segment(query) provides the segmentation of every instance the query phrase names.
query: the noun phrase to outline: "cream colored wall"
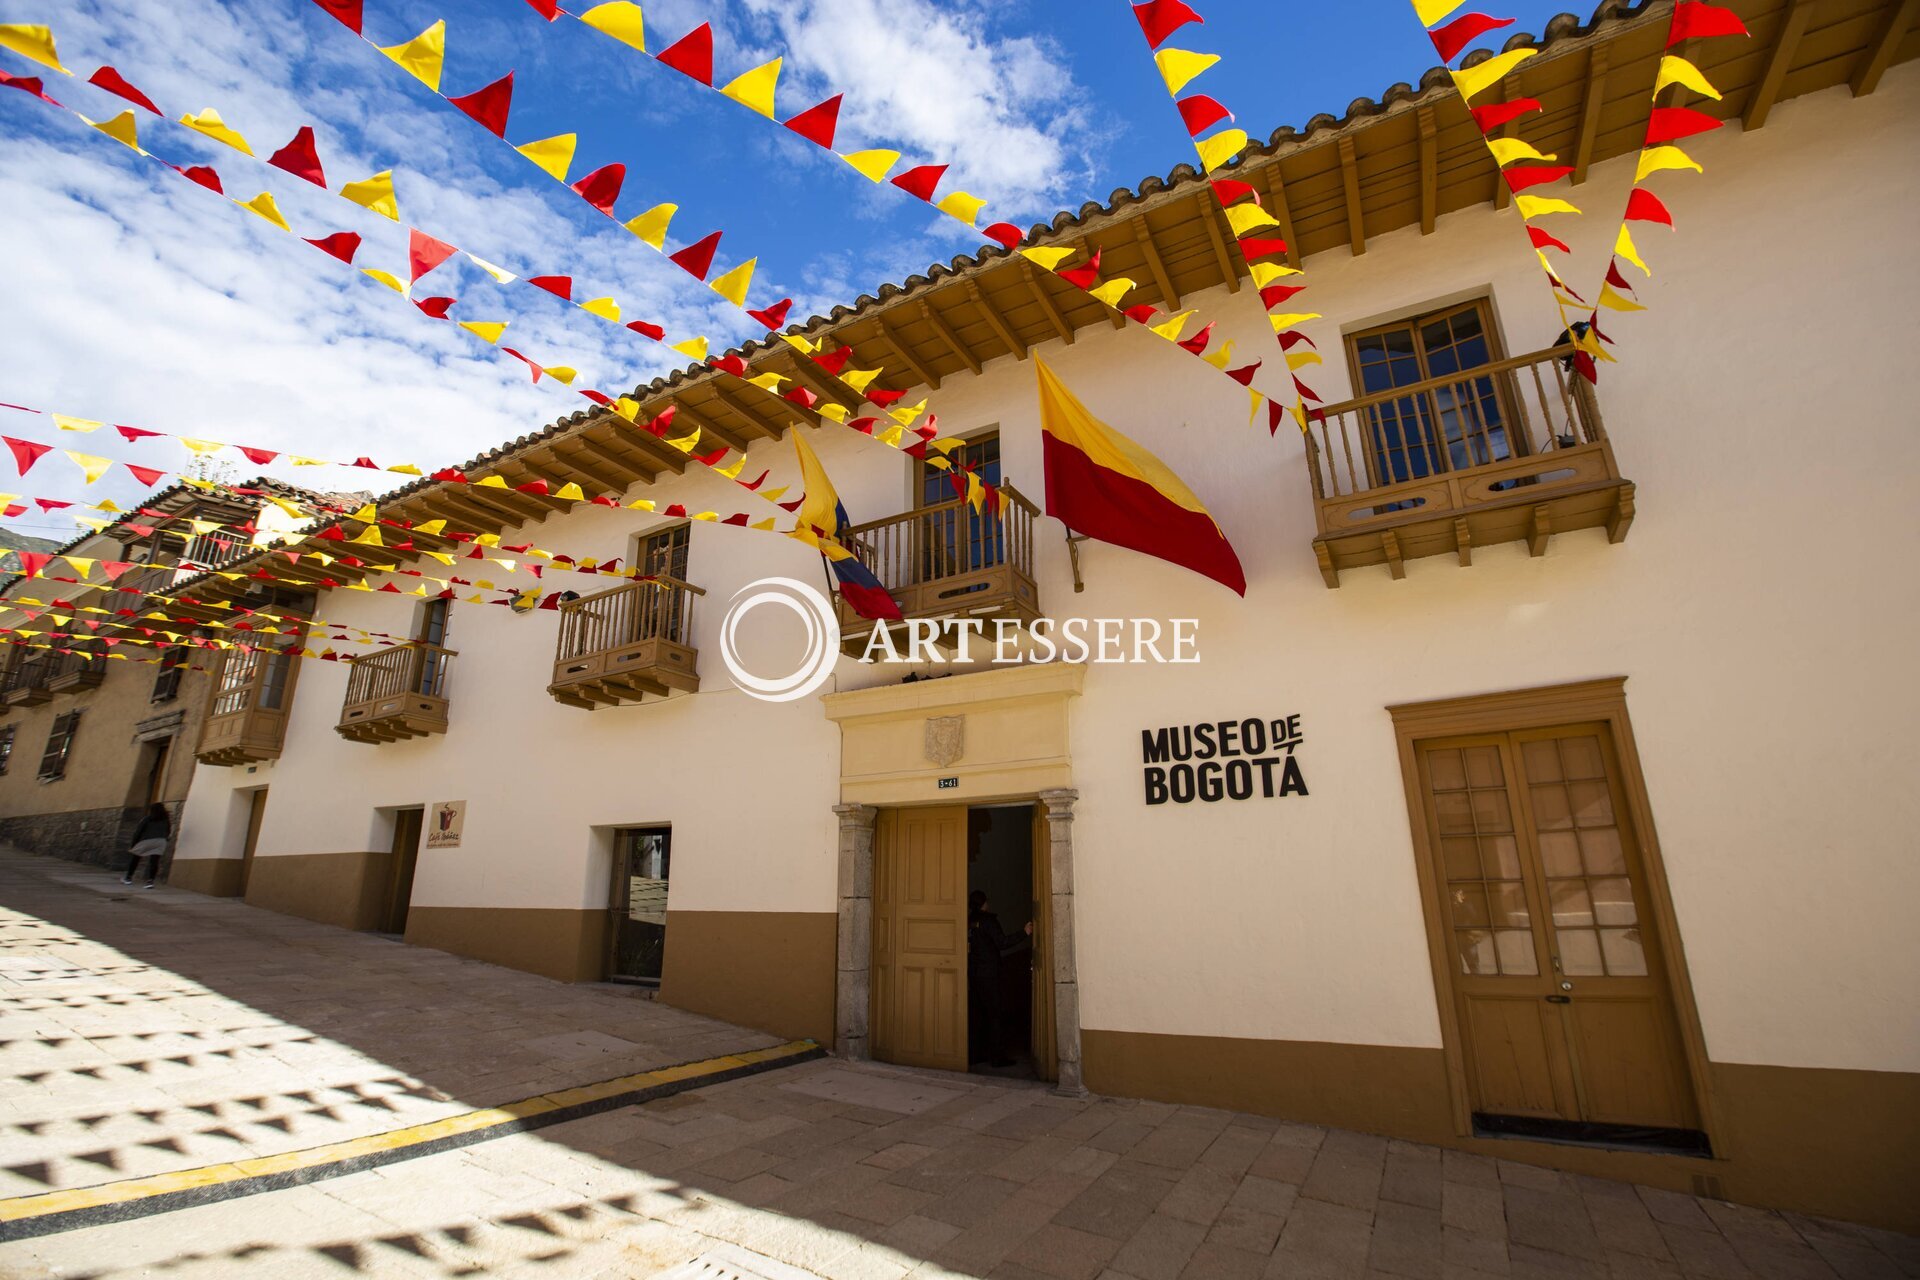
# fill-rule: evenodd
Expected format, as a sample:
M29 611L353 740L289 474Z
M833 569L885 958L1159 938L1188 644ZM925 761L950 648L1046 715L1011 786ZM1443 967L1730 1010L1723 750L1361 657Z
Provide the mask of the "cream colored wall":
M1193 575L1106 545L1083 546L1086 593L1074 595L1058 523L1040 525L1041 604L1049 614L1200 619L1199 667L1092 669L1073 711L1081 1013L1086 1028L1433 1047L1440 1038L1388 704L1623 673L1710 1053L1720 1061L1920 1070L1910 1010L1920 966L1905 918L1920 889L1912 837L1920 819L1895 748L1920 709L1906 663L1918 610L1908 552L1920 530L1907 484L1920 452L1892 372L1906 367L1919 269L1907 239L1920 182L1920 70L1899 67L1864 101L1838 91L1787 104L1752 138L1728 130L1689 144L1708 171L1660 183L1680 230L1641 233L1661 277L1641 290L1650 312L1610 320L1625 362L1605 372L1600 397L1622 469L1639 487L1637 523L1622 546L1593 531L1557 537L1540 560L1517 545L1477 548L1469 570L1444 557L1409 563L1405 582L1365 569L1327 591L1309 549L1314 523L1300 442L1247 428L1244 395L1154 337L1097 326L1041 351L1096 412L1151 445L1208 501L1247 565L1247 601ZM423 855L415 901L439 905L599 906L605 869L588 828L613 823L675 823L674 908L832 910L838 737L812 702L776 708L730 690L713 634L731 592L770 571L816 580L818 560L764 534L697 526L691 573L709 589L697 623L704 691L663 704L581 713L546 697L556 617L465 605L456 612L453 728L445 738L366 748L333 735L346 671L327 663L305 671L260 846L261 855L372 847L375 806L468 799L467 848ZM1560 330L1514 214L1481 208L1370 241L1365 257L1326 253L1307 264L1326 367L1312 379L1329 401L1350 395L1337 333L1418 304L1490 288L1510 351L1544 348ZM1167 723L1300 713L1308 797L1149 808L1141 801L1139 730ZM1039 500L1042 484L1031 370L1007 357L932 394L947 433L1000 425L1007 478ZM811 433L856 521L904 509L912 487L903 459L847 432ZM1615 162L1577 193L1593 215L1557 230L1587 253L1575 287L1591 287L1631 170ZM578 554L622 555L632 514L588 509L535 527L533 540ZM201 771L182 851L216 854L231 808L220 771ZM1254 355L1275 356L1251 289L1194 298ZM336 591L321 611L385 630L406 630L404 601ZM732 511L737 491L701 475L644 492ZM898 677L842 663L839 689ZM791 451L778 445L749 460L792 476Z

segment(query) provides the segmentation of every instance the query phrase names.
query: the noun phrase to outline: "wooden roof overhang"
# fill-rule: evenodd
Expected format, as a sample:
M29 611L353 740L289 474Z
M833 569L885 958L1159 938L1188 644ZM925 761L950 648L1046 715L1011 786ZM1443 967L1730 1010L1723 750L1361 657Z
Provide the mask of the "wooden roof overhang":
M1232 173L1258 187L1298 260L1337 248L1363 254L1370 239L1410 225L1430 234L1441 215L1505 199L1506 189L1448 73L1436 66L1415 86L1395 84L1377 102L1358 98L1343 117L1316 116L1301 130L1283 127L1244 154ZM988 246L786 331L857 346L863 366L883 368L878 389L937 389L945 379L1056 338L1069 344L1088 325L1126 323L1103 305L1002 247ZM1723 0L1746 20L1753 38L1706 41L1687 51L1724 95L1720 102L1693 100L1688 105L1759 129L1779 101L1845 84L1858 96L1872 92L1890 65L1920 56L1920 0ZM1502 48L1541 48L1501 89L1512 97L1538 97L1544 108L1519 124L1528 141L1577 165L1580 184L1593 164L1636 151L1643 139L1650 91L1667 32L1672 0L1606 0L1587 25L1564 13L1550 22L1541 40L1518 34ZM1033 229L1032 242L1101 250L1103 277L1128 276L1141 286L1131 297L1170 311L1204 289L1242 286L1247 267L1201 174L1186 164ZM587 493L616 493L686 469L688 459L605 409L579 412L488 452L460 468L472 481L496 474L513 486L538 478L578 483ZM802 415L710 368L689 365L634 391L644 420L676 405L676 425L699 425L707 442L739 448L780 436ZM438 518L456 529L498 533L567 508L566 502L515 491L423 479L379 499L382 516L420 522ZM738 349L753 369L797 377L817 394L852 404L844 388L810 368L783 342L755 341ZM390 549L365 555L366 569L273 562L275 574L315 582L376 574L417 557ZM183 585L183 592L239 597L248 584L214 576ZM341 544L310 541L330 520L282 549L339 551ZM416 535L416 545L441 551L445 542Z

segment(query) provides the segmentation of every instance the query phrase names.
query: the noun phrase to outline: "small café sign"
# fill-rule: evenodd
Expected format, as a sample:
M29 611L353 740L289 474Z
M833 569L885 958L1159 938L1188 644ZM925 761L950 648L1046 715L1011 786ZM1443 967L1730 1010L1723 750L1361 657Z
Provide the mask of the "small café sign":
M448 801L435 803L428 811L426 845L428 849L451 849L460 847L463 832L466 801Z
M1298 713L1282 717L1214 721L1142 730L1144 801L1149 805L1201 803L1310 794L1296 752L1303 740Z

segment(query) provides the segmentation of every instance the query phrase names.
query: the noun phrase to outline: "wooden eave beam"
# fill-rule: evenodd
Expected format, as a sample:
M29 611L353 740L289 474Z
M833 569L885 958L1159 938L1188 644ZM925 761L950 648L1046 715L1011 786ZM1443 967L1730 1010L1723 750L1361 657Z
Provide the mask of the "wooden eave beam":
M515 492L511 487L504 489L491 487L480 490L477 485L468 487L467 494L484 505L502 508L510 515L513 525L539 519L547 513L547 508L539 505L527 496ZM494 472L504 481L511 485L514 481L497 465Z
M1743 115L1743 130L1750 132L1763 127L1779 94L1812 15L1815 0L1791 0L1771 50L1761 79L1751 94Z
M1145 213L1133 220L1133 231L1136 240L1140 245L1165 307L1168 311L1179 311L1181 304L1179 295L1173 284L1148 224Z
M1900 42L1920 15L1920 0L1903 0L1890 15L1877 41L1870 47L1864 60L1849 82L1853 96L1860 97L1874 92L1883 76L1892 63Z
M1605 88L1609 67L1610 52L1608 45L1600 44L1589 49L1586 83L1571 181L1573 185L1582 185L1587 179L1597 140L1604 106ZM1506 189L1506 183L1502 179L1501 188Z
M939 389L940 378L923 364L904 339L887 321L883 313L876 313L874 319L880 334L894 350L920 383L927 385L931 389Z
M476 497L463 493L457 494L447 493L437 498L473 532L498 535L520 523L518 519L505 515L486 505Z
M681 415L695 414L699 416L703 433L737 451L745 452L747 447L746 440L730 428L720 425L715 419L715 415L703 408L697 409L682 399L677 401Z
M1280 159L1276 158L1265 166L1267 191L1266 210L1278 221L1280 237L1287 242L1286 260L1290 266L1298 269L1301 264L1301 252L1295 232L1294 222L1289 203Z
M835 403L850 410L856 409L861 400L857 394L822 371L808 358L791 348L788 355L790 376L825 401Z
M678 474L683 473L687 464L685 456L665 443L643 427L637 427L620 435L619 439L633 443L650 462L658 462L660 468ZM649 483L658 475L657 470ZM624 425L624 419L618 420Z
M638 483L651 482L657 471L648 472L643 469L648 465L645 460L622 453L613 448L611 444L597 440L583 433L573 441L584 451L615 466L639 473L640 478L630 483L626 488ZM616 492L625 493L624 488Z
M922 316L947 348L972 373L977 376L981 371L981 363L968 346L962 342L940 314L932 307L930 298L923 296L919 302L919 308Z
M748 423L756 436L769 439L777 439L779 435L779 424L769 425L746 403L730 390L715 383L709 386L717 402L735 416Z
M644 478L629 471L630 478L622 479L618 470L611 472L601 469L599 455L595 455L595 461L591 463L577 452L564 449L557 442L551 452L567 466L591 478L597 491L608 494L621 494ZM566 443L576 446L578 437ZM613 460L616 466L622 465L617 456Z
M1357 163L1357 151L1352 134L1339 137L1337 146L1342 176L1350 245L1353 256L1362 256L1366 250L1363 216L1363 207Z
M1197 194L1196 210L1204 226L1223 280L1231 293L1237 293L1240 285L1239 274L1228 251L1220 225L1224 215L1218 207L1216 199L1210 187L1203 187Z
M968 295L998 339L1018 361L1027 360L1027 348L988 297L976 278L968 277L965 286Z
M1434 234L1437 218L1437 126L1432 105L1423 105L1417 108L1416 117L1419 140L1420 208L1420 227L1422 235Z
M1072 345L1074 341L1074 330L1064 319L1059 309L1048 294L1039 269L1029 260L1021 258L1021 267L1032 295L1045 316L1065 345Z

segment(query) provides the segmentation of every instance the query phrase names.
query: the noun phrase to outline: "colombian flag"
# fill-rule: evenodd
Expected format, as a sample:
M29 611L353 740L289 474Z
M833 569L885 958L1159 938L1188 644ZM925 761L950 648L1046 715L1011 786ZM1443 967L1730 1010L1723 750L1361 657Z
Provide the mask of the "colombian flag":
M837 535L851 523L824 468L797 429L791 432L803 477L804 491L794 536L817 547L827 559L847 603L862 619L903 621L903 614L889 592L850 550L837 541Z
M1061 520L1069 529L1191 569L1245 596L1245 576L1234 550L1203 504L1165 464L1131 439L1093 417L1039 357L1035 355L1041 413L1046 513Z

